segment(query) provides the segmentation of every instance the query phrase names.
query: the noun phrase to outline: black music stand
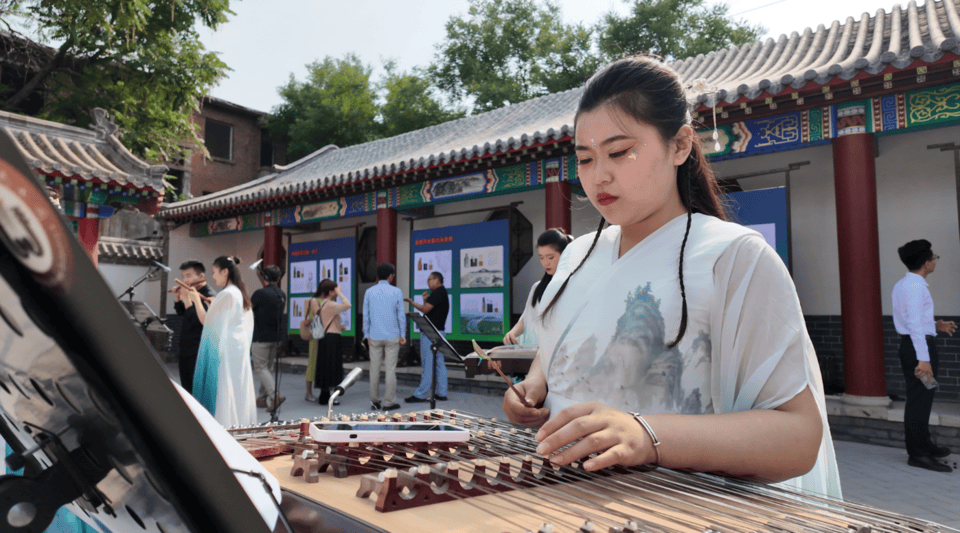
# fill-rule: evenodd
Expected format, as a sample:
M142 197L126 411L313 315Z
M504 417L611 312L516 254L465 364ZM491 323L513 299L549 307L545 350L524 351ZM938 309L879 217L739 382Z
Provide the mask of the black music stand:
M439 352L447 359L457 362L462 362L465 358L459 354L439 332L429 319L419 311L406 313L408 317L413 320L420 330L422 344L424 334L431 343L431 348L433 359L431 367L432 374L430 408L432 410L436 408L436 397L437 373L436 358Z

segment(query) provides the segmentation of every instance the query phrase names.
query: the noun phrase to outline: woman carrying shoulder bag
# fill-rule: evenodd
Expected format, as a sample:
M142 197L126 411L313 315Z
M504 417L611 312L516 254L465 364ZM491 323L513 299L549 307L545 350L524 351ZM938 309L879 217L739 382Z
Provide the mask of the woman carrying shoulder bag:
M342 325L340 315L351 308L352 304L344 295L336 282L329 279L323 279L319 285L315 298L317 311L324 329L324 336L317 344L319 349L315 374L307 374L314 378L315 386L321 390L318 401L322 405L329 403L330 389L337 386L343 379L341 340ZM337 302L338 296L341 302Z
M306 319L310 321L318 314L325 332L323 339L313 339L309 341L309 358L306 373L306 392L305 401L317 402L318 398L312 395L315 376L320 375L317 385L321 389L320 403L325 404L329 401L329 388L338 384L342 377L342 357L336 357L334 362L328 354L340 354L339 346L342 329L339 314L351 308L351 303L343 296L337 283L329 279L323 279L313 297L308 302ZM319 356L320 363L318 367L318 356L321 343L326 346L335 344L335 348L325 349L323 355ZM339 295L344 303L335 302Z

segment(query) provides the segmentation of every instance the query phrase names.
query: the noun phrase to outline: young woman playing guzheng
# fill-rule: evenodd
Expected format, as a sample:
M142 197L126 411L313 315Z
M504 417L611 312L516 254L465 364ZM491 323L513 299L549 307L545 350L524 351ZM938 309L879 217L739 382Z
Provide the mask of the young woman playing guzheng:
M840 488L816 356L806 330L795 287L782 261L758 233L725 220L718 187L690 120L685 92L675 73L653 57L630 57L609 64L587 82L575 119L575 147L582 186L602 217L598 232L576 239L567 248L536 312L541 347L526 379L516 387L535 408L525 408L515 394L507 390L503 407L511 421L538 427L539 452L558 464L567 464L596 453L582 464L587 469L654 463L670 468L715 472L756 480L779 481L808 491L840 497Z

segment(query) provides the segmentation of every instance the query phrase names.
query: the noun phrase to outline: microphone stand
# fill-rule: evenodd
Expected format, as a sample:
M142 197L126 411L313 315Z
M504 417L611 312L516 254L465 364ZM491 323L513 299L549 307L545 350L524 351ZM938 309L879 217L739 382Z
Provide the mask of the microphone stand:
M279 288L279 280L276 281L276 287L280 295L280 302L278 311L277 326L277 337L275 354L274 359L274 371L275 389L273 401L274 408L271 412L270 422L273 423L279 422L279 416L280 406L276 403L280 396L280 367L279 363L281 339L280 341L283 317L283 313L285 309L285 298L282 292Z
M157 266L152 266L148 272L142 276L137 280L121 294L116 298L119 300L128 295L131 302L134 295L134 291L136 287L157 271L162 270Z

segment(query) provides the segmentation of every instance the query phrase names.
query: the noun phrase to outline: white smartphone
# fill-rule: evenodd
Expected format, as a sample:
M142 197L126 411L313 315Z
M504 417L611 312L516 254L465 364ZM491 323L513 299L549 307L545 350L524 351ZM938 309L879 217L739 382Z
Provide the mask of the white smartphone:
M470 433L467 429L442 423L405 422L316 422L309 426L310 435L316 442L331 443L356 442L466 442L470 437Z

